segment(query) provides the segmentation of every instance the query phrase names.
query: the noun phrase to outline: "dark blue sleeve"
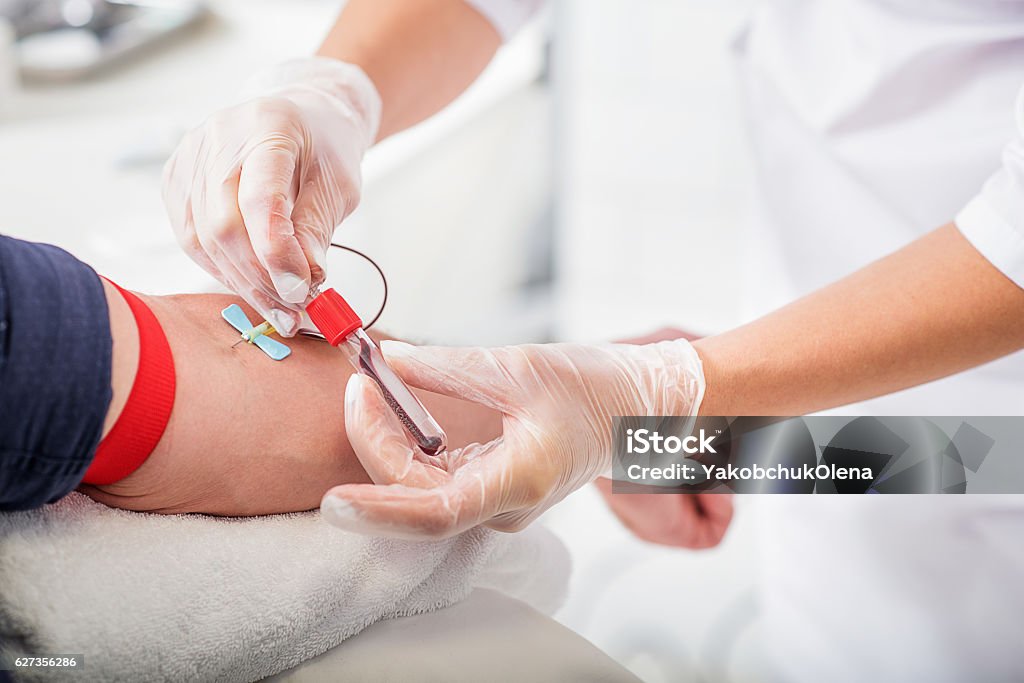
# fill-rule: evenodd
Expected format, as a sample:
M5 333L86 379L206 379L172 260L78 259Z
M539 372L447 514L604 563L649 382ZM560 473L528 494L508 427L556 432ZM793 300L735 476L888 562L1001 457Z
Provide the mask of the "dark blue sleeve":
M28 242L0 235L0 510L30 509L61 498L77 486L94 456L112 394L111 381L112 342L107 305L101 280L91 268L55 246Z

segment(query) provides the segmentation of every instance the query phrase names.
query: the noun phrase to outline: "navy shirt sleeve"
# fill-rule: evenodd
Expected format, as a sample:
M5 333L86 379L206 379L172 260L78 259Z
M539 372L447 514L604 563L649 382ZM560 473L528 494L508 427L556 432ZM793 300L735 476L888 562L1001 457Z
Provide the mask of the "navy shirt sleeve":
M107 305L101 280L91 268L55 246L28 242L0 235L0 510L30 509L58 499L77 487L90 463L101 438L104 419L112 397L111 380L112 342Z

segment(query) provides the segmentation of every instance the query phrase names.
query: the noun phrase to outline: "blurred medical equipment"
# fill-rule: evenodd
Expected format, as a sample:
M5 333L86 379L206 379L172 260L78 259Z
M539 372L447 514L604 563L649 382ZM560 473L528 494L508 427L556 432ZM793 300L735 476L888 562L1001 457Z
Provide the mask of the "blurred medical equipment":
M79 79L92 74L104 67L133 54L195 23L206 14L206 3L199 0L41 0L0 0L0 17L6 17L14 26L18 40L18 59L22 75L28 80L65 81Z
M254 326L238 304L232 304L222 310L222 317L233 327L241 333L241 338L231 348L244 341L255 345L273 360L279 361L289 356L291 352L290 348L284 344L267 336L276 331L269 322L264 322L258 325Z
M329 343L346 352L351 363L360 372L367 375L377 384L387 404L422 451L429 456L440 456L447 449L447 437L439 425L409 388L388 366L374 341L365 333L361 319L335 289L328 289L316 295L306 308L307 314Z
M174 231L190 258L244 299L286 337L297 333L312 288L323 284L326 252L335 228L354 210L360 198L362 156L376 138L382 102L373 84L360 67L326 58L309 58L286 62L258 75L248 86L244 102L216 113L187 135L165 167L163 196ZM225 197L223 181L228 176L238 180Z

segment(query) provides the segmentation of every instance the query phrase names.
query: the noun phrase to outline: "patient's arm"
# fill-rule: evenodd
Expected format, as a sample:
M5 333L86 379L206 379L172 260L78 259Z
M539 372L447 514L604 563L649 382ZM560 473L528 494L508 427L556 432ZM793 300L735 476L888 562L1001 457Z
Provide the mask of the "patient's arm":
M100 487L82 486L80 490L106 504L136 510L168 512L201 512L226 515L250 515L314 509L327 489L340 483L368 481L345 436L343 406L346 381L353 371L343 353L321 341L302 337L287 340L293 355L276 363L248 343L230 348L239 335L219 317L222 308L238 302L253 321L256 314L237 297L228 295L184 295L157 297L140 295L162 323L174 356L177 385L173 411L165 432L154 452L138 470L115 484ZM130 311L118 291L105 282L114 342L113 398L104 432L114 425L132 385L138 354L137 330ZM421 392L422 401L447 431L451 445L490 440L500 433L500 416L480 406Z

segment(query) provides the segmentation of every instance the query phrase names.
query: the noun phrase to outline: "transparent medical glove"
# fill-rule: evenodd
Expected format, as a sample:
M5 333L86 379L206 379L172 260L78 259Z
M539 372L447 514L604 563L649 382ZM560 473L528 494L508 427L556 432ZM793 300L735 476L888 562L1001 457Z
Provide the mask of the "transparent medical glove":
M326 251L336 226L354 210L359 201L361 180L360 165L366 149L373 143L379 125L381 102L375 87L359 67L327 58L308 58L281 64L252 79L246 101L218 112L184 138L164 169L163 197L178 242L197 263L249 303L287 337L295 333L311 289L323 282Z
M485 444L474 444L450 451L442 468L423 459L370 379L353 375L346 390L346 424L349 441L374 484L337 486L326 493L321 506L324 519L337 526L362 533L411 538L442 538L481 524L504 531L519 530L573 491L611 469L613 442L613 417L637 415L696 415L705 389L701 361L689 342L680 339L641 346L556 344L514 346L495 349L420 347L385 341L381 349L394 370L410 385L440 394L476 402L502 412L503 436Z

